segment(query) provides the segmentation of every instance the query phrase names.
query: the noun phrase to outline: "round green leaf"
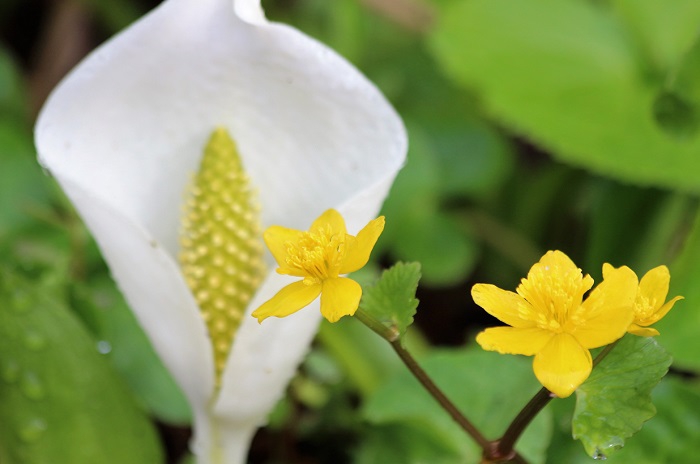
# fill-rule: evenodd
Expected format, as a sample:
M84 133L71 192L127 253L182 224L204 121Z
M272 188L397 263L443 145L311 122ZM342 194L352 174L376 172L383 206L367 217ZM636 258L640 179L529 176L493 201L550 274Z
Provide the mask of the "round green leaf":
M120 378L98 351L92 339L72 314L61 303L60 295L52 288L45 286L33 286L4 270L0 271L0 389L0 462L32 464L64 463L79 464L153 464L164 461L155 430L148 418L136 405Z
M577 402L572 424L574 438L581 440L588 454L596 459L604 459L607 454L624 446L625 440L640 430L643 424L655 415L656 409L652 403L651 392L668 370L671 363L671 356L652 338L626 335L595 368L584 384L576 390Z
M663 76L650 76L639 45L632 40L627 26L609 6L582 0L513 1L509 0L462 0L449 3L443 8L431 44L434 54L455 81L475 91L493 116L516 132L530 139L563 161L627 181L700 192L700 179L696 174L700 169L700 134L680 140L658 124L653 112L654 102L662 88ZM684 27L697 28L700 23L700 8L692 7L682 15ZM658 14L662 14L671 2L664 2Z

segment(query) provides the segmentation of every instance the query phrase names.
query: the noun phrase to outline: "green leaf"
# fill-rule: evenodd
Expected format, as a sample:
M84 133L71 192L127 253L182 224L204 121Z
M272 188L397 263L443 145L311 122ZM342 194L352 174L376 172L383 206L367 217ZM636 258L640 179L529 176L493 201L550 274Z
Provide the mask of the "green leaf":
M374 286L364 289L360 307L364 311L383 323L398 328L401 337L405 334L406 330L412 323L418 304L415 294L421 275L419 263L398 263L384 271L380 279Z
M541 146L563 161L627 181L700 192L700 178L694 174L700 170L700 134L681 141L670 135L657 124L652 113L653 103L663 86L662 76L649 75L643 55L631 39L626 25L608 7L583 0L542 0L538 1L484 0L460 0L449 3L443 8L430 43L434 54L455 81L477 93L490 113L502 123ZM686 10L684 21L696 28L700 21L700 8Z
M650 68L649 72L665 74L668 70L675 67L696 38L700 13L700 3L694 0L675 0L671 2L664 0L612 0L613 11L621 18L626 28L638 46Z
M671 463L690 462L689 456L697 456L700 439L700 395L696 382L695 389L691 388L691 384L680 379L667 376L654 391L652 396L659 413L653 420L646 424L642 430L628 446L619 453L621 459L616 462L642 464Z
M651 392L667 372L671 362L671 356L652 338L626 335L593 371L590 377L576 391L577 403L572 423L573 437L582 441L588 455L601 460L610 452L623 447L626 439L638 432L644 423L655 415L656 409L652 403Z
M33 464L61 462L74 464L117 463L151 464L164 461L155 430L148 418L135 404L127 389L105 359L98 353L93 340L64 305L56 289L45 285L32 287L29 283L5 270L0 270L0 363L0 443L0 461Z
M513 418L541 387L533 374L530 360L522 357L506 356L491 352L486 352L475 347L468 349L439 351L425 358L420 364L439 387L488 439L495 439L502 435ZM369 398L363 407L363 414L368 421L374 424L422 424L422 428L432 431L450 444L448 448L459 452L460 462L480 462L481 450L407 371L403 371ZM518 442L517 449L532 464L543 463L550 438L552 425L549 412L545 409L535 419ZM384 446L395 447L397 443L387 442Z
M696 36L695 42L683 59L675 72L674 79L671 85L676 92L696 104L700 103L700 36Z
M91 279L89 286L77 285L75 289L75 306L83 319L92 329L100 350L104 352L139 400L149 411L162 421L174 424L188 424L191 420L191 413L189 405L184 395L158 357L132 312L112 281L107 276L99 276Z
M692 388L691 383L667 374L651 394L658 411L652 421L647 422L639 433L620 450L609 456L605 462L615 464L641 464L682 463L689 462L689 456L697 455L697 445L700 441L700 393L697 384ZM591 458L584 453L578 443L570 439L571 430L570 423L572 406L566 402L556 402L553 409L555 413L556 434L548 453L547 464L591 464Z
M700 126L700 36L685 56L682 62L669 73L666 85L657 98L654 104L654 113L661 127L682 138L688 138L694 135Z

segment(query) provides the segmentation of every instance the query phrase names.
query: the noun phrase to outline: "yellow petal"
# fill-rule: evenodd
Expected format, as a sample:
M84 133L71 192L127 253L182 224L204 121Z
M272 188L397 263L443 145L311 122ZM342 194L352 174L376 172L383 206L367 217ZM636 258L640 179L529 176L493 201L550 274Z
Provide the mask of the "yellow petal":
M538 264L552 268L558 268L565 272L571 271L575 273L580 273L580 271L572 260L564 253L558 250L549 250L543 255Z
M337 234L339 233L346 234L347 232L344 219L340 213L334 209L328 209L314 221L309 230L312 233L329 225L333 234Z
M642 327L636 324L631 324L629 328L628 327L628 332L634 335L646 337L656 336L660 334L656 329L650 328Z
M603 279L607 278L610 274L615 269L612 265L608 263L604 263L602 269Z
M344 274L356 271L364 266L369 259L371 252L384 228L385 222L384 216L381 216L369 222L357 235L357 237L347 236L346 239L347 249L345 259L341 265L339 273Z
M295 271L289 270L286 262L287 256L287 243L296 243L303 232L298 230L275 225L270 227L264 232L263 237L266 244L281 269L278 273L299 276L304 276L304 274L296 273L291 273Z
M555 334L552 332L537 328L494 327L486 329L477 335L476 341L483 349L491 351L496 351L502 354L517 354L530 356L539 353Z
M569 397L588 377L592 369L592 359L589 351L582 346L575 338L568 334L562 333L553 337L540 353L536 355L533 362L533 368L536 376L543 386L561 398Z
M321 284L307 285L302 280L288 285L282 288L277 294L254 311L251 316L257 318L259 323L265 319L272 316L279 317L285 317L305 307L315 300L321 292L322 287Z
M656 310L656 311L645 317L642 317L638 314L635 315L634 323L640 326L646 327L656 323L664 317L673 307L677 301L684 299L685 298L681 296L677 296L672 299Z
M564 330L576 337L583 347L590 349L606 345L622 337L634 319L634 303L638 286L636 274L627 267L609 270L606 278L593 290L589 296L568 320Z
M513 327L522 328L534 327L535 324L532 319L536 316L536 312L528 302L518 294L509 291L503 290L491 284L475 284L472 288L471 293L472 297L476 304L480 306L490 314L505 323Z
M681 296L677 296L665 303L664 302L668 293L670 278L670 274L666 266L660 266L647 272L640 282L637 303L637 313L635 316L635 322L641 326L647 326L656 323L666 315L672 308L677 301L684 298ZM641 311L638 305L646 305L641 307Z
M654 314L650 319L651 321L648 325L652 324L659 321L661 319L671 310L677 301L684 299L684 296L677 296L672 299L666 303L657 311Z
M356 282L348 278L341 277L324 280L321 298L321 313L329 322L336 322L342 317L346 315L353 315L358 308L362 292L361 286Z
M665 300L669 290L670 274L668 268L665 266L659 266L648 271L641 279L639 285L639 294L645 300L649 302L653 309L660 308Z

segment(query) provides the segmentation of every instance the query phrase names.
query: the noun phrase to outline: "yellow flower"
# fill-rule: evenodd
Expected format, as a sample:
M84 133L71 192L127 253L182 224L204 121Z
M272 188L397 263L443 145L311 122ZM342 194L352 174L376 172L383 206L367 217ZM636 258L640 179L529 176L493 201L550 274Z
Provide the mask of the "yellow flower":
M668 292L670 280L670 274L667 266L658 266L645 274L640 281L634 307L634 319L627 331L632 334L640 336L655 336L660 334L656 329L648 327L663 318L672 308L677 301L684 298L681 296L677 296L665 303ZM604 279L614 269L612 265L606 263L603 267L603 273Z
M561 251L549 251L530 270L526 279L522 280L515 293L503 290L491 284L476 284L472 289L472 296L475 302L489 313L510 326L489 328L478 334L476 341L485 349L502 353L535 356L533 364L534 373L543 386L561 398L571 395L589 376L592 368L590 349L610 344L623 336L633 319L633 307L637 289L637 276L628 268L610 269L604 281L596 287L584 301L583 296L593 286L593 280L589 275L583 276L580 269Z
M277 273L304 278L281 289L275 296L255 310L252 314L260 322L270 316L285 317L305 307L321 295L320 309L323 316L331 322L335 322L345 315L353 315L358 307L362 292L360 285L351 279L339 275L356 271L365 265L376 242L383 230L385 221L383 216L369 222L355 237L347 233L343 217L335 209L329 209L313 222L308 232L291 229L279 226L271 226L264 232L264 240L279 266Z

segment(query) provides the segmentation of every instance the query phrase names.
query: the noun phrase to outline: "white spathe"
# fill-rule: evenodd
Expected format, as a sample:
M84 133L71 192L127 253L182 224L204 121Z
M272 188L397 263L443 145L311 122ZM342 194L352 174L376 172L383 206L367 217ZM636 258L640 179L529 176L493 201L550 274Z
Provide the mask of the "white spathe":
M53 92L41 113L34 133L41 163L55 176L93 233L116 280L158 352L191 403L195 418L194 448L200 463L238 463L244 460L250 438L278 400L311 341L321 316L316 306L284 319L271 319L260 325L248 314L290 280L271 271L250 305L236 337L224 373L221 393L215 396L213 357L205 325L177 264L178 238L185 189L200 160L207 139L216 127L225 126L237 143L252 185L259 190L263 227L275 224L304 230L321 213L332 206L345 216L350 233L356 233L377 211L405 158L407 139L401 120L377 89L352 66L328 48L288 26L266 22L259 0L169 0L90 55Z

